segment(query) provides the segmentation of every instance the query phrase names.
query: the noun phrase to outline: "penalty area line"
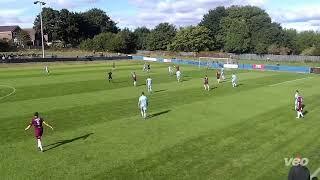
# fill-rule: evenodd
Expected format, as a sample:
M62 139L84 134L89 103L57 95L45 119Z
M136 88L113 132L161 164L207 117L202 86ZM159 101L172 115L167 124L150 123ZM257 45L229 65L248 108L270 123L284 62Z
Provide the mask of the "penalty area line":
M301 80L310 79L314 77L307 77L305 78L301 78L292 80L286 81L283 82L270 85L269 86L271 87L283 84L297 81Z
M0 97L0 101L1 100L12 95L16 92L16 88L13 87L8 85L0 85L0 87L5 87L13 90L8 94Z

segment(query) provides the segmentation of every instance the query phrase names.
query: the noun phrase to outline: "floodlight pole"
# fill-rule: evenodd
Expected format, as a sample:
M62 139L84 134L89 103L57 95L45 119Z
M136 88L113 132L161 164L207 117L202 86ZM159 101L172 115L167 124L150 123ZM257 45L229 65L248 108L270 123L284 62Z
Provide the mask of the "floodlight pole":
M40 17L41 31L42 47L42 58L45 58L45 53L44 38L43 25L42 14L43 6L47 3L40 1L35 1L34 4L38 4L39 2L40 8Z

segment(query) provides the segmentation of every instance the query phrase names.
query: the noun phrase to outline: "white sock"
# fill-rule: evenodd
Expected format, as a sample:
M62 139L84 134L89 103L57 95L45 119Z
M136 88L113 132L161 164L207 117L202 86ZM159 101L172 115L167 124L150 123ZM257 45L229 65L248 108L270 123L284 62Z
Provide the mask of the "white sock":
M144 113L142 109L141 112L141 116L144 117Z
M142 117L146 118L146 111L144 111L144 116Z
M299 112L300 116L303 117L304 117L303 113L301 112Z
M41 141L42 140L38 139L38 147L39 147L41 151L43 151L42 144L41 145Z

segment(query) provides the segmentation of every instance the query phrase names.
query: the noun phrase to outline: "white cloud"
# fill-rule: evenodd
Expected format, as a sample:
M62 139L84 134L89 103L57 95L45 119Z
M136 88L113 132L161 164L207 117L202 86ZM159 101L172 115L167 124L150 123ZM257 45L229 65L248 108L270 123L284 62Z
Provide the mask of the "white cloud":
M208 12L209 9L213 9L219 6L244 5L256 5L263 6L267 0L130 0L131 3L135 5L138 9L137 16L129 19L125 18L120 19L128 19L124 21L120 21L120 26L126 26L134 24L136 26L146 26L150 28L162 22L168 22L180 26L193 25L198 24L201 20L204 14Z
M281 9L270 11L271 16L272 16L275 21L280 23L286 28L294 28L298 30L299 31L308 30L312 30L319 31L320 29L320 12L317 7L318 6L302 6L304 7L300 7L293 9Z

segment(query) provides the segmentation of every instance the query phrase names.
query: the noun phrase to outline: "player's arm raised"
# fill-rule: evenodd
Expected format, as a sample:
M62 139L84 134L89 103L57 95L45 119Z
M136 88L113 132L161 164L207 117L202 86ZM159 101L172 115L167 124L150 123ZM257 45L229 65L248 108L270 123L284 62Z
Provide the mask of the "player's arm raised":
M44 121L43 120L43 124L47 126L48 127L50 127L53 131L53 127Z

